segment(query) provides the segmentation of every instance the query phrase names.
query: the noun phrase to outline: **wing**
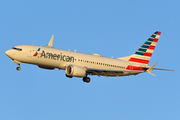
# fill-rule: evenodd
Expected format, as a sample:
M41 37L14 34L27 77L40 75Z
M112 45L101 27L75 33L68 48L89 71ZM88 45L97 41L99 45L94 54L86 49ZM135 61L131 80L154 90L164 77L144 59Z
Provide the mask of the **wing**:
M118 70L106 69L102 69L90 68L86 68L86 70L87 74L91 75L106 76L108 79L108 76L117 76L118 77L123 76L136 75L145 71L141 71L127 70Z

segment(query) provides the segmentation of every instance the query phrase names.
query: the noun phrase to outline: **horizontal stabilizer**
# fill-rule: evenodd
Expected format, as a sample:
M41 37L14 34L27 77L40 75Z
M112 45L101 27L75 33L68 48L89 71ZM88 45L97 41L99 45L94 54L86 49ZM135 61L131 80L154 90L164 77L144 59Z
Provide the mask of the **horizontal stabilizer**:
M157 68L153 68L153 70L158 70L171 71L177 71L175 70L165 69Z
M157 62L147 70L147 72L155 76L157 76L151 72L155 66L158 62Z

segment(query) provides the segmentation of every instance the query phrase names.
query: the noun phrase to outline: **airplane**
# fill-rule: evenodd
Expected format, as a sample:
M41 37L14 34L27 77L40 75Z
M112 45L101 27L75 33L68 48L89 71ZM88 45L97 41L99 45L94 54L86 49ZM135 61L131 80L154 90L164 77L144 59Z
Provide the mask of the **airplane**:
M6 51L5 53L10 59L11 57L11 61L17 63L18 67L16 68L19 72L20 70L20 64L22 63L26 63L36 65L40 68L46 69L53 70L56 68L60 69L65 70L65 74L67 78L78 77L83 78L83 82L89 83L91 79L87 76L89 75L93 75L109 77L116 77L125 76L136 75L142 73L147 72L155 76L156 75L151 72L153 70L160 70L173 71L173 70L154 68L155 66L158 62L151 66L148 66L148 64L155 48L159 38L162 32L156 31L145 41L145 43L141 45L141 47L136 50L134 54L131 55L126 57L116 58L105 57L95 53L91 54L87 54L74 51L65 50L53 48L53 42L54 36L53 34L47 46L27 45L18 45Z

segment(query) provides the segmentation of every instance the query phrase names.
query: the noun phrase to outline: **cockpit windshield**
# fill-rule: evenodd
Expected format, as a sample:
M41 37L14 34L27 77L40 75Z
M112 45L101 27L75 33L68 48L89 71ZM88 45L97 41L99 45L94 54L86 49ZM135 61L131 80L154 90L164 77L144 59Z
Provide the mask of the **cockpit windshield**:
M22 51L22 49L14 47L11 49L19 50L17 51Z

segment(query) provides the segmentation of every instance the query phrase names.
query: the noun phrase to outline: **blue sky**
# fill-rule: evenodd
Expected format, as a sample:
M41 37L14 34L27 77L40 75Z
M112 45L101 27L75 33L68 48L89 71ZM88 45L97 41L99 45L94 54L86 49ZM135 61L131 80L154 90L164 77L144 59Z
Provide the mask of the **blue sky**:
M66 120L108 120L112 119L117 120L145 120L158 120L160 119L167 120L171 119L176 120L180 119L180 102L179 60L179 53L180 9L179 5L180 1L176 0L152 0L148 1L140 0L132 1L134 0L94 0L88 1L78 0L74 1L70 0L63 1L57 0L33 0L29 1L19 0L5 0L0 2L0 38L1 42L0 47L1 58L0 81L0 120L40 120L38 119L48 120L52 119L57 120L61 119ZM65 71L54 70L52 71L41 69L33 65L21 64L21 71L16 71L17 65L6 56L4 52L14 46L22 44L47 45L52 35L54 34L54 48L70 50L77 50L77 52L90 53L88 54L97 53L109 57L113 56L115 58L122 57L130 55L136 51L152 33L157 30L162 32L156 48L149 64L152 65L158 61L157 67L162 68L167 68L176 70L176 72L157 71L153 71L157 76L155 77L147 73L145 73L135 76L116 78L111 78L92 76L89 84L85 83L79 78L70 79L65 77Z

